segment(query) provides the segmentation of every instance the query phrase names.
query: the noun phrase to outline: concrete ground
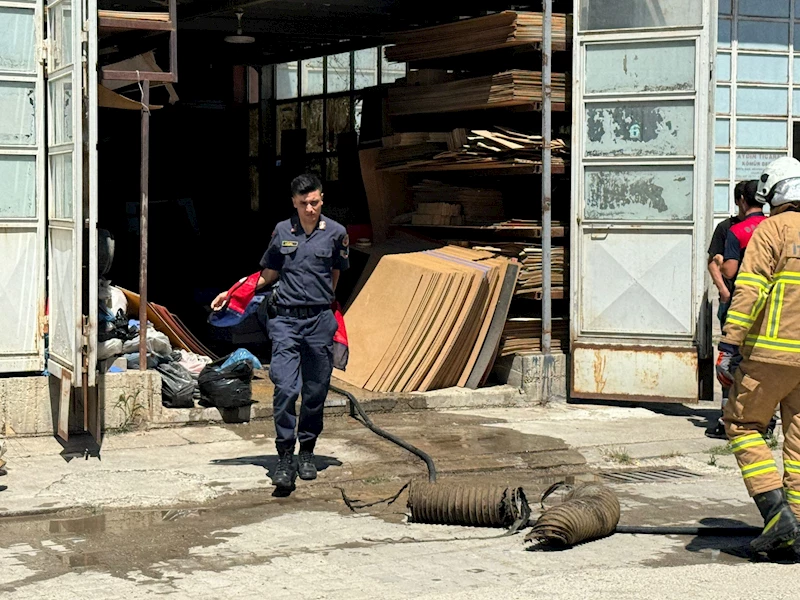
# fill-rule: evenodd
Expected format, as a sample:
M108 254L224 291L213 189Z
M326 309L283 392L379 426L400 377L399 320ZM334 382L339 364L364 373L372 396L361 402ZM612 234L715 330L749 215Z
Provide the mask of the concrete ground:
M276 496L268 476L276 463L270 423L166 429L109 436L99 454L78 445L65 449L48 437L8 439L8 474L0 479L0 516L0 593L4 599L53 598L295 598L556 598L794 598L798 566L765 563L747 552L747 539L618 534L561 552L531 551L521 535L505 536L502 530L409 524L403 494L396 503L353 513L342 502L342 492L365 503L393 495L407 480L426 475L423 463L343 416L329 416L318 450L319 480L299 483L291 496ZM707 418L715 416L714 407L552 405L548 407L378 414L374 421L434 456L442 481L489 482L523 486L534 509L540 492L555 481L618 481L616 472L680 468L678 479L611 484L622 504L622 523L646 525L758 524L759 517L722 442L703 437Z

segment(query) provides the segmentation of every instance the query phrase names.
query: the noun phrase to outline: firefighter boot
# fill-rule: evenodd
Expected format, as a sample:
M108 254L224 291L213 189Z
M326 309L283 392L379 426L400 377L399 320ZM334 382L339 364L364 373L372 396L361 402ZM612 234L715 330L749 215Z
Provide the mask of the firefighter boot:
M298 474L301 480L314 480L317 476L317 470L314 459L313 448L303 447L302 444L298 456Z
M800 526L794 514L791 510L786 500L783 489L782 488L755 495L754 499L761 514L764 519L765 526L760 536L753 540L750 545L757 552L767 552L774 549L793 545L800 533Z
M272 477L273 484L276 488L291 489L294 484L295 471L293 462L294 454L292 450L281 450L279 453L279 459L274 473Z

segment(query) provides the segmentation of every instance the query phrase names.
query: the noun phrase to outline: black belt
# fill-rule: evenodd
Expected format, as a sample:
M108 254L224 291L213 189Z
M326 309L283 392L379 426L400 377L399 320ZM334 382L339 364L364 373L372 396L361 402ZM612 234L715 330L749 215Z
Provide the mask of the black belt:
M292 307L276 305L276 311L278 316L298 318L310 318L316 316L325 311L330 309L330 305L322 305L306 306Z

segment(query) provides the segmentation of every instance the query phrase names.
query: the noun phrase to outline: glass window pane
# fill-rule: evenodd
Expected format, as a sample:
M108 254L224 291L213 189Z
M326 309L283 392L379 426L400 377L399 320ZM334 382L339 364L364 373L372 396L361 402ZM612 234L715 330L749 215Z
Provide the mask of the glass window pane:
M72 95L72 74L55 80L48 82L48 91L52 122L48 124L50 144L58 145L71 142L73 138L73 117L74 111Z
M715 125L715 146L720 147L730 147L730 119L717 119Z
M323 94L323 58L320 57L301 61L301 71L302 77L301 88L301 92L303 96L319 95Z
M781 89L750 87L740 87L737 88L736 96L737 104L736 111L738 115L788 115L788 89Z
M739 0L739 14L744 15L760 17L779 17L788 18L790 15L790 4L789 0L770 0L765 2L764 0Z
M793 92L793 101L792 106L793 104L792 112L794 117L800 116L800 90L796 89Z
M692 101L664 102L594 103L587 104L585 116L586 141L586 156L655 156L694 155L694 105Z
M355 76L354 89L361 89L377 85L377 48L358 50L354 54L354 62Z
M284 131L297 129L297 103L277 104L276 133L276 152L279 157L281 154L281 144L282 132Z
M742 82L775 83L788 83L789 60L788 56L760 55L745 54L739 53L737 59L737 81Z
M655 220L662 221L691 220L693 213L693 166L640 167L586 167L585 174L586 203L585 210L585 219L637 220Z
M333 152L337 149L338 135L350 130L350 97L328 98L327 103L326 145L329 152Z
M35 54L35 31L34 10L25 9L0 7L0 71L18 73L26 72L30 73L36 71Z
M715 155L715 161L714 178L717 180L725 180L729 179L730 154L726 152L717 152Z
M73 63L73 41L72 37L73 23L71 0L66 0L48 11L49 24L48 35L52 52L51 59L53 63L52 71L55 71Z
M793 44L795 52L800 52L800 26L795 22L794 37ZM796 18L800 18L800 13L796 13ZM800 6L797 7L800 8Z
M306 152L311 153L323 152L323 100L315 100L302 102L302 129L306 129Z
M719 19L718 24L718 47L731 48L732 30L731 20L725 19Z
M787 146L787 136L788 130L786 121L745 120L740 118L736 123L737 143L737 147L744 148L766 148L785 149Z
M718 7L718 13L728 15L732 14L732 0L719 0Z
M730 81L731 77L731 54L718 54L716 60L716 77L718 81Z
M717 86L715 98L715 112L719 114L729 114L730 112L731 88L726 86Z
M793 78L795 85L800 84L800 55L795 55L793 62ZM800 30L800 25L798 25L797 29Z
M296 98L298 89L298 63L294 61L292 62L278 64L276 70L276 98L279 100L283 99Z
M0 145L27 146L36 145L37 141L36 130L36 112L35 108L36 96L34 83L10 82L0 82Z
M740 49L788 50L789 40L789 23L758 21L746 20L742 19L738 21L738 40Z
M738 181L756 179L760 178L766 167L772 162L785 155L785 153L764 153L738 152L736 160L735 177Z
M729 213L731 204L731 195L730 186L726 184L727 185L714 185L714 213Z
M333 93L346 91L350 91L350 52L332 55L327 58L327 75L328 81L327 89L328 93Z
M0 218L36 218L36 158L32 156L0 156Z
M49 171L49 196L52 200L53 217L59 219L71 219L73 216L73 169L72 152L62 154L51 155L49 159L50 168Z
M581 29L586 30L687 26L698 25L702 22L702 3L697 1L677 0L580 0L580 17Z
M684 41L653 43L595 44L586 46L586 93L667 91L684 90L693 90L695 81L695 48L694 41Z
M392 83L406 76L406 64L402 63L390 62L386 60L384 51L382 54L382 71L381 82L384 84Z

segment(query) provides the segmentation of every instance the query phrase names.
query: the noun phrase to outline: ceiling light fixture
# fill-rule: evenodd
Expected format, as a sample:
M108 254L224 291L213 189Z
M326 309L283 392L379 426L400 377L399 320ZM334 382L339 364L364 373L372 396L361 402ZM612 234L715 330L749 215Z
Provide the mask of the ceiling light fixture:
M237 26L236 35L225 36L224 40L226 43L237 44L250 44L255 42L255 38L251 36L243 35L242 23L243 11L237 9L236 13L237 20Z

